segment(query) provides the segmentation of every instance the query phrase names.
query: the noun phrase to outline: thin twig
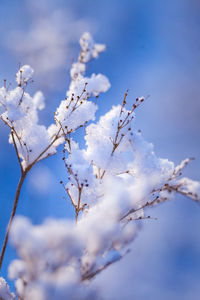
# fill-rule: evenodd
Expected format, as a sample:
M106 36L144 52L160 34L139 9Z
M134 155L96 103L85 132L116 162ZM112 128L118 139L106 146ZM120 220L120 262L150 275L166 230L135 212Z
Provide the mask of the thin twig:
M96 270L92 272L89 271L82 275L81 281L90 280L100 273L108 267L114 263L121 260L122 258L130 252L129 248L125 253L124 255L120 255L117 259L110 261L108 261L105 265L101 266Z
M0 258L0 271L4 257L5 252L7 245L10 232L13 219L15 215L17 207L20 194L23 183L26 176L33 166L39 161L42 156L54 143L59 137L59 136L61 129L61 127L52 141L33 162L32 164L28 165L28 167L24 170L21 164L21 160L20 159L19 154L15 140L14 135L15 132L12 127L11 129L11 133L13 140L14 145L18 160L20 165L21 171L21 175L17 188L14 201L13 207L11 215L6 232Z
M127 217L131 214L132 214L140 210L145 208L145 207L154 205L159 199L159 197L158 195L155 199L150 202L147 202L143 205L135 209L132 209L128 211L125 215L120 218L120 222L121 221Z
M76 224L78 220L78 216L81 209L80 210L81 198L82 189L79 185L78 190L78 194L79 192L78 197L78 203L76 211Z
M61 128L60 128L55 137L49 145L41 152L38 156L27 168L28 172L35 164L36 163L40 160L42 159L40 159L43 155L43 153L44 155L46 151L47 153L47 151L55 142L59 137L59 134L61 130Z
M200 202L200 199L198 199L198 195L196 194L192 194L194 193L184 191L178 188L182 186L181 185L179 186L166 185L166 187L162 190L166 190L170 193L171 192L176 192L182 194L182 195L192 199L194 201L198 203Z
M15 131L11 130L11 134L13 141L14 146L18 160L20 167L21 171L21 175L23 173L23 169L20 157L19 158L19 154L16 143L14 136L14 132Z
M21 174L21 175L17 188L15 196L15 198L11 215L6 232L6 233L3 245L1 252L0 261L0 269L1 271L2 264L4 257L5 251L6 249L9 236L12 223L13 219L15 215L18 202L22 186L25 178L27 174L28 173L23 171Z

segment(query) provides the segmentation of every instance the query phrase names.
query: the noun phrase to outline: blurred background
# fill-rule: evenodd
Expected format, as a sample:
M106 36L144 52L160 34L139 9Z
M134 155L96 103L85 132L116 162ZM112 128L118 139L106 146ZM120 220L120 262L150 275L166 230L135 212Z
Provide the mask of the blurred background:
M113 86L105 95L100 95L97 119L114 105L120 102L126 89L129 88L128 102L131 103L137 97L151 95L137 111L136 127L141 129L145 138L154 144L156 154L161 157L170 159L176 163L187 157L196 157L195 161L185 170L185 175L200 181L200 38L200 2L196 0L170 0L166 1L154 0L103 0L99 1L85 0L42 0L38 1L30 0L0 0L0 82L5 78L15 86L14 80L19 64L31 64L35 71L34 81L29 90L31 94L40 88L46 97L46 109L40 113L41 124L49 125L53 120L53 112L64 97L69 84L69 71L71 63L76 60L79 50L79 38L84 31L91 31L96 41L107 45L107 51L88 65L88 73L99 72L108 76ZM93 282L106 300L181 299L200 299L200 206L181 196L177 196L175 200L148 211L152 217L157 217L158 221L150 220L146 221L140 234L133 244L131 253L119 263L111 267ZM27 178L23 188L17 212L30 218L34 224L41 223L46 217L54 217L58 218L73 217L73 211L59 182L68 180L60 149L57 155L46 160L35 166ZM20 172L13 147L8 144L8 129L1 123L0 130L0 239L2 242L8 221ZM9 245L6 253L1 274L6 277L9 261L17 255ZM76 139L82 139L81 132Z

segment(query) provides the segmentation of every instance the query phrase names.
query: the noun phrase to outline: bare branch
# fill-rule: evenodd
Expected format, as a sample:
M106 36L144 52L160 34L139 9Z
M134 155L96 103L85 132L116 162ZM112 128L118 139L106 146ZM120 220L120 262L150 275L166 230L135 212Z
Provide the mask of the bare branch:
M8 225L2 248L0 258L0 271L2 266L2 265L6 248L12 224L13 219L15 215L19 198L22 186L25 178L27 174L28 173L23 171L21 174L21 175L17 188L15 196L15 198L11 215Z
M21 173L23 173L23 169L20 157L19 158L19 154L17 146L15 141L14 132L15 131L11 130L11 134L13 141L14 146L18 160L21 170Z

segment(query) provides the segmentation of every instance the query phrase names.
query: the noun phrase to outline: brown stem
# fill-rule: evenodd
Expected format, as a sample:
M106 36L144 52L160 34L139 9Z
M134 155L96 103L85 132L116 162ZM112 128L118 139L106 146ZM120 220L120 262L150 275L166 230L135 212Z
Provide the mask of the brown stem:
M94 277L106 269L111 265L116 262L120 261L124 256L130 253L130 249L128 249L124 254L119 256L119 257L114 260L109 261L104 265L101 266L96 270L92 272L89 271L82 275L81 281L83 282L84 281L93 279Z
M54 138L51 142L38 156L27 168L26 170L29 171L38 161L42 160L41 158L49 149L55 142L59 137L60 132L62 128L60 126L60 128ZM47 157L47 156L43 158L43 159Z
M154 205L159 199L159 197L158 195L155 199L150 202L147 202L143 205L135 209L133 209L129 210L126 214L121 217L120 220L121 221L130 215L140 210L145 208L145 207Z
M100 267L98 267L100 268L94 271L94 272L83 274L83 275L81 279L82 282L88 280L90 280L100 273L114 263L120 260L121 260L122 257L121 256L116 260L107 262L106 264Z
M21 175L17 188L15 196L15 198L11 215L6 232L6 233L2 249L0 259L0 269L1 271L2 264L4 257L5 252L7 245L8 240L10 232L13 219L15 215L18 202L22 186L25 178L27 174L28 173L23 171L21 174Z
M75 216L76 224L78 220L78 216L80 211L81 198L82 188L80 187L78 187L78 193L79 191L78 199L78 203L76 211L76 218Z
M14 131L12 130L11 129L11 134L13 141L14 146L18 160L20 167L21 171L21 175L23 172L23 168L19 154L16 143L14 135Z
M24 170L19 156L19 152L17 147L15 139L14 134L18 137L18 136L16 132L12 126L11 130L11 134L13 141L14 146L18 160L21 170L21 174L19 182L17 188L14 201L13 207L11 215L6 232L3 245L1 252L0 259L0 271L2 266L2 265L6 248L7 246L9 236L12 224L13 219L15 215L21 190L24 180L27 174L36 163L40 160L43 155L54 143L59 137L60 131L61 131L61 127L58 132L52 141L32 163Z

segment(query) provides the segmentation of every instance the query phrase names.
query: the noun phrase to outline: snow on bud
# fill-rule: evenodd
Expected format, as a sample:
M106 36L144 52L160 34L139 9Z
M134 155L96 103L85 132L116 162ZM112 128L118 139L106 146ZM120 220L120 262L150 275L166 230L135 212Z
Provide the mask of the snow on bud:
M20 68L20 69L16 74L16 81L18 84L20 86L26 83L32 78L34 71L29 65L25 65Z
M75 97L80 96L85 89L85 93L84 95L88 97L93 96L98 96L100 93L105 92L109 89L111 85L108 79L105 75L100 74L96 75L97 74L92 74L91 77L82 77L80 80L72 81L70 87L69 92L68 90L67 95L68 97L72 97L73 94L74 96ZM86 88L85 86L86 84Z
M96 44L93 39L90 33L86 32L82 35L82 36L80 40L80 44L82 51L79 58L79 61L86 63L93 58L97 58L99 54L100 53L104 51L106 47L105 46L104 44Z
M105 92L111 87L111 85L108 79L105 75L100 74L96 75L97 74L92 74L91 78L88 78L86 79L88 83L87 88L87 93L89 93L91 95L98 96L100 93Z
M82 76L84 73L86 69L86 65L82 63L78 62L74 63L73 63L70 71L70 75L73 80L78 80L82 78L84 76Z
M191 198L196 201L199 201L200 197L200 182L194 180L188 179L190 178L183 177L183 178L172 181L172 186L175 187L175 191L177 190L187 196Z

